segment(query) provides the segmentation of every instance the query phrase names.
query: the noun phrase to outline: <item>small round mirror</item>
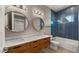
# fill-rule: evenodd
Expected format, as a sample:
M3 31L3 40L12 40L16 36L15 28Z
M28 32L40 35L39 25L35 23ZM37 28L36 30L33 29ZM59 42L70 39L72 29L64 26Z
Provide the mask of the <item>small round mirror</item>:
M37 31L41 31L44 27L44 21L40 18L35 18L34 20L33 18L32 24L33 28Z

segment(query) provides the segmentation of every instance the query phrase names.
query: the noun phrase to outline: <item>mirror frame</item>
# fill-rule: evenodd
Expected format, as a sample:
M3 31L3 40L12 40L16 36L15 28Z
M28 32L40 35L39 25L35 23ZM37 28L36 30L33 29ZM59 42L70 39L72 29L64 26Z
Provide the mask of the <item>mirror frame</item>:
M42 18L36 17L38 18L34 18L32 21L32 26L35 30L39 32L43 30L45 25L45 24ZM34 24L35 22L34 21L38 19L41 19L43 21L43 25L42 29L38 30L37 29Z
M6 29L14 33L19 33L27 31L26 30L29 26L28 18L22 13L15 11L11 11L4 14L6 15L11 12L18 13L24 15L25 19L26 22L27 19L28 26L27 24L27 28L25 24L27 23L25 22L24 23L24 31L22 31L16 32L9 29L9 24L5 25L5 29Z

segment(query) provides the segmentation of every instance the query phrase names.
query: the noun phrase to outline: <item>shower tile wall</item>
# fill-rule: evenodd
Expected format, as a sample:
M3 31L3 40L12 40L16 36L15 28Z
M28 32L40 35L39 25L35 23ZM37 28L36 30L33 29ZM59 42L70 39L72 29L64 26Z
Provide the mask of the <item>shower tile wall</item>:
M73 6L71 7L59 12L58 14L57 12L57 20L64 20L64 16L65 18L69 16L69 17L73 17L72 18L68 18L68 22L66 24L62 24L58 23L58 33L55 35L62 37L71 39L76 40L78 40L78 13L77 9L78 11L77 6Z
M50 25L51 19L51 10L47 7L43 5L40 6L36 5L31 6L33 5L30 5L26 6L28 9L27 13L25 13L28 19L29 23L28 29L24 32L20 33L13 33L7 30L5 30L5 36L8 37L18 36L25 35L29 35L38 33L51 34L51 29L50 31L51 27L51 23ZM32 13L32 8L36 8L41 9L39 10L44 12L44 17L43 18L45 25L45 26L42 32L38 32L33 29L32 25L32 21L35 17Z

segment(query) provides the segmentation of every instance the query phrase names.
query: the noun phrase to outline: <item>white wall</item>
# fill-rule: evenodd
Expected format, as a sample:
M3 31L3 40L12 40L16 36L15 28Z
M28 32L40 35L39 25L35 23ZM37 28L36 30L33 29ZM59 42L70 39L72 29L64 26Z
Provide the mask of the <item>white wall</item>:
M4 47L5 37L5 28L4 30L5 26L4 28L5 24L5 19L4 15L5 9L4 11L4 6L0 6L0 51L1 53Z

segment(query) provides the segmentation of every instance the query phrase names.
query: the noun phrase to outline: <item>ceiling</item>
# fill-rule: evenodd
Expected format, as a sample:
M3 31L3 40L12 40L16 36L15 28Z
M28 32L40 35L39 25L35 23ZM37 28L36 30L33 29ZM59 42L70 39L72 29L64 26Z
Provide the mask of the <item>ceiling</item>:
M48 7L54 11L57 12L70 6L71 5L47 5L47 7Z

